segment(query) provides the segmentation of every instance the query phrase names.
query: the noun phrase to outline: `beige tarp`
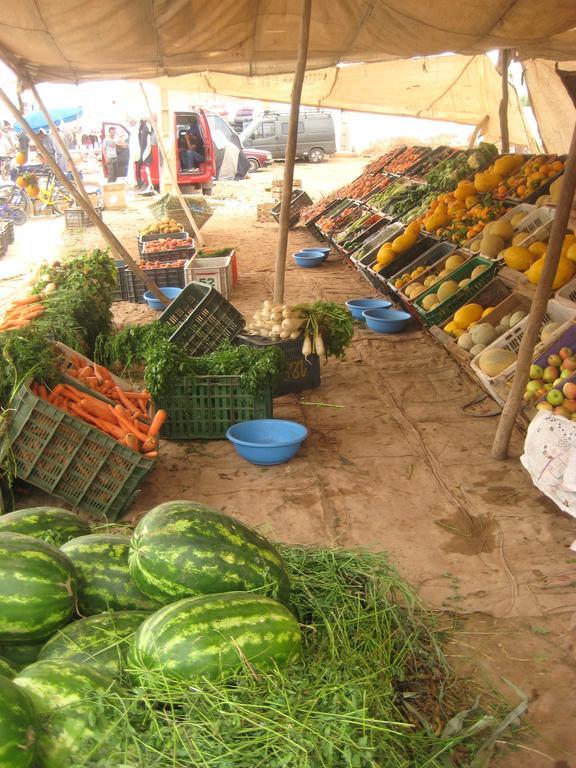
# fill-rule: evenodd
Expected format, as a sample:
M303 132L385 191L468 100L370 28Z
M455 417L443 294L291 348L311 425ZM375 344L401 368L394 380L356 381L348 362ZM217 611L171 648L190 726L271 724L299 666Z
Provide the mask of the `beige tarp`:
M556 74L554 62L539 60L529 60L524 63L526 82L541 136L547 151L552 152L564 153L568 152L573 131L576 120L576 109L560 77ZM576 62L565 62L561 65L562 69L576 71Z
M73 81L119 78L149 78L206 71L246 75L261 75L291 72L296 54L301 3L275 0L4 0L0 17L0 44L5 56L39 81ZM330 68L340 62L368 62L452 52L472 55L496 48L515 47L521 56L571 60L576 49L576 0L313 0L308 69Z
M490 59L484 55L472 57L449 55L427 58L329 68L306 72L301 101L305 105L375 113L416 117L476 125L488 115L489 122L484 135L487 140L498 141L500 137L498 110L501 97L501 79ZM292 75L277 75L254 77L213 73L199 73L173 78L161 78L152 82L166 88L189 91L193 93L209 93L276 102L289 102L292 83ZM508 117L511 143L530 147L533 137L524 120L515 89L510 89Z

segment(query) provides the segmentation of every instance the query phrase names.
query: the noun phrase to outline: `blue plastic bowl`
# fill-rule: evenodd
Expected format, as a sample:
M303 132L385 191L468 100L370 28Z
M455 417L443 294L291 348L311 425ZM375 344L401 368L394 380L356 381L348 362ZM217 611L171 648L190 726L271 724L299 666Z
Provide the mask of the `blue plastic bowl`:
M330 252L330 247L319 246L317 247L305 248L297 253L314 253L321 252L324 256L323 260L325 261L327 259Z
M232 426L227 431L226 436L234 446L238 454L253 464L266 466L285 463L294 457L308 434L307 428L299 423L287 420L273 419L257 419L238 423Z
M158 311L162 311L167 308L163 303L154 296L151 292L147 291L143 296L151 309ZM183 289L178 287L164 287L160 289L168 299L173 300L181 293Z
M384 309L391 307L392 303L388 300L373 298L365 298L363 299L353 299L346 302L346 306L348 310L355 319L364 320L363 314L364 310L381 308Z
M368 327L372 330L378 333L399 333L403 331L412 316L407 312L394 309L381 308L379 309L369 309L363 311L363 316Z
M319 267L326 257L323 252L318 250L314 250L312 251L300 251L293 254L294 260L298 266L306 268Z

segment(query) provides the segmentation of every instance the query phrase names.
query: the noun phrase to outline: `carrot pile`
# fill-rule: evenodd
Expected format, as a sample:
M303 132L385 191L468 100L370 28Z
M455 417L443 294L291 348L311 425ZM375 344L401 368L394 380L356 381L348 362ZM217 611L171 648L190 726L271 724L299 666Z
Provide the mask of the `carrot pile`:
M27 297L15 300L11 304L5 313L2 321L0 325L0 332L18 329L24 327L44 313L45 308L42 302L43 297L39 295L32 295Z
M50 404L79 418L109 435L120 443L150 459L158 457L158 435L167 415L163 409L157 412L149 425L138 420L134 414L134 409L129 409L122 406L106 403L83 392L70 384L58 383L51 392L42 384L33 381L31 388L33 393Z
M131 391L123 390L117 385L108 369L75 354L67 363L68 367L62 368L65 374L76 379L85 386L97 392L127 409L133 417L140 419L148 419L148 408L151 397L146 391Z

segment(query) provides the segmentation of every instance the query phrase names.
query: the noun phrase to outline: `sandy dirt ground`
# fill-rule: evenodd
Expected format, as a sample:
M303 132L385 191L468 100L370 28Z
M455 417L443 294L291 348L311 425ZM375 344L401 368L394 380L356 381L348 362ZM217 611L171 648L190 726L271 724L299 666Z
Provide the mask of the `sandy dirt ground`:
M495 418L471 418L462 407L480 391L425 331L414 328L399 336L380 336L358 327L346 359L323 366L321 388L275 400L274 415L301 421L311 432L300 454L288 464L263 469L242 461L226 441L163 442L159 464L143 487L129 516L135 519L151 506L170 499L189 498L221 508L282 542L331 544L388 551L404 577L417 587L428 605L459 617L447 651L454 663L484 686L497 688L514 707L525 693L529 701L527 721L532 729L520 733L521 748L507 751L493 764L501 768L576 768L576 667L574 654L576 618L576 556L567 548L576 536L576 524L536 490L518 461L524 436L515 434L511 460L496 463L489 454L496 426ZM231 300L247 316L272 292L277 224L255 222L255 202L273 201L266 189L282 169L274 168L246 182L221 185L215 214L203 230L207 246L236 246L239 254L240 282ZM289 261L286 279L287 301L326 299L336 301L372 294L356 273L333 255L319 270L299 270ZM357 176L364 161L357 158L314 167L298 166L297 175L314 198ZM136 229L149 218L141 201L125 212L106 214L106 220L134 254ZM94 232L80 237L51 231L37 247L57 255L59 250L100 243ZM156 315L140 305L115 304L117 324L149 321ZM315 243L304 229L290 234L289 252ZM30 253L15 260L24 268ZM42 495L31 491L29 501L39 501Z

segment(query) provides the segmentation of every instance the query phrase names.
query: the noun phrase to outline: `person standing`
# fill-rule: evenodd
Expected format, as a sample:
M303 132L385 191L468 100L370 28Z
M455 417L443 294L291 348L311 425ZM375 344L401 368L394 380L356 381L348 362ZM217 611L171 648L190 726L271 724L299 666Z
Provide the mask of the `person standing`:
M108 129L108 136L103 140L102 149L103 157L106 165L107 179L109 183L115 182L118 176L118 148L126 148L126 144L121 140L117 140L116 135L116 128L111 125Z

